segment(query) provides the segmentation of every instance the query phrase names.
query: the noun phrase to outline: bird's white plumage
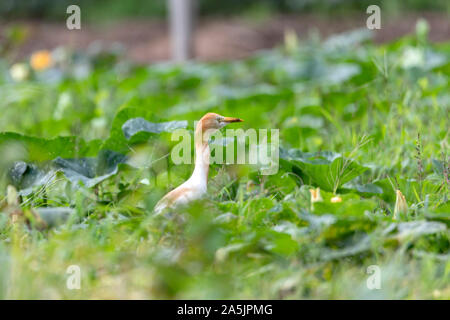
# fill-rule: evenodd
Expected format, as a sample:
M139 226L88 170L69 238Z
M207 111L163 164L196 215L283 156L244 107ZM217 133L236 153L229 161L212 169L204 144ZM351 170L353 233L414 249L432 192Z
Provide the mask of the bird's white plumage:
M195 156L196 154L194 171L189 179L181 185L164 196L157 204L154 209L155 214L160 214L167 208L174 208L202 198L207 193L207 182L209 169L210 153L208 142L210 135L227 124L233 122L241 122L242 119L225 117L212 113L208 113L201 119L197 125L195 135Z

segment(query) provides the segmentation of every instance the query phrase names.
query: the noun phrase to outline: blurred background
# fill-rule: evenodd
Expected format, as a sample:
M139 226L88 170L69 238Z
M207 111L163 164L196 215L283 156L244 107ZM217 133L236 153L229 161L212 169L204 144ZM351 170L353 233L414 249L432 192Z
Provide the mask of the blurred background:
M218 1L197 0L193 51L198 60L213 61L246 57L256 50L274 47L283 41L286 30L295 31L301 39L313 33L324 37L351 29L365 27L368 15L365 11L369 5L375 4L380 5L382 29L376 30L374 40L379 43L391 41L414 31L415 25L419 18L425 18L430 26L429 39L435 42L450 40L450 2L446 0L402 0L377 1L371 0L237 0ZM53 49L59 46L85 50L94 43L109 47L120 46L128 58L139 63L146 63L166 60L170 58L169 7L168 0L143 1L139 0L100 0L96 1L80 0L1 0L0 5L0 53L7 51L11 60L20 60L41 49ZM65 22L68 16L65 9L72 4L78 4L81 9L81 30L67 30Z
M73 299L151 298L204 299L286 299L290 298L327 299L450 299L449 179L450 41L450 0L359 1L343 0L197 0L193 26L193 63L171 63L170 3L185 4L191 0L0 0L0 235L0 298ZM189 179L193 165L173 163L170 153L179 142L172 139L170 121L183 121L193 137L193 123L208 111L241 118L246 122L232 128L279 129L280 170L276 175L263 176L252 166L212 164L207 200L171 217L152 215L154 205L167 192ZM368 290L366 269L375 264L383 269L383 290ZM82 267L82 290L66 289L66 270L70 264ZM372 32L366 28L368 5L381 7L381 29ZM81 7L81 30L67 30L68 5ZM392 217L400 208L409 207L408 215L394 224Z

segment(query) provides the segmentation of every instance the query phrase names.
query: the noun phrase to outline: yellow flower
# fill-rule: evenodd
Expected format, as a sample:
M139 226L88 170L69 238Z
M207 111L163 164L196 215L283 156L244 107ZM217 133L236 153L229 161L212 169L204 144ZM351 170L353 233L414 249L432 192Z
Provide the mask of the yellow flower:
M45 50L41 50L41 51L34 52L31 57L30 62L31 65L34 70L39 71L49 68L52 64L52 59L51 54L49 51Z
M13 65L12 65L10 69L10 74L13 79L18 82L25 80L28 77L29 73L29 69L27 65L23 63L17 63Z
M320 188L318 187L318 188L309 190L311 194L311 203L319 202L323 201L323 200L320 193Z
M407 213L408 209L408 208L405 197L404 196L401 192L400 190L396 190L396 201L394 211L394 219L398 219L401 214L403 214Z
M330 203L338 203L342 202L342 198L339 196L335 196L333 197L332 197L330 201L332 202Z
M311 195L311 211L314 211L314 203L318 202L322 202L323 200L320 193L320 188L318 187L318 188L309 190Z

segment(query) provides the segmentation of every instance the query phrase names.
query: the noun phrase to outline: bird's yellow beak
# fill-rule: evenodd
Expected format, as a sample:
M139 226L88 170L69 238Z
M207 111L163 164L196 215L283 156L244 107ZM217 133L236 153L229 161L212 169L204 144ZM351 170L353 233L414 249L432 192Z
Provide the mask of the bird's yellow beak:
M223 122L228 123L239 122L243 122L243 120L239 118L228 117L224 117Z

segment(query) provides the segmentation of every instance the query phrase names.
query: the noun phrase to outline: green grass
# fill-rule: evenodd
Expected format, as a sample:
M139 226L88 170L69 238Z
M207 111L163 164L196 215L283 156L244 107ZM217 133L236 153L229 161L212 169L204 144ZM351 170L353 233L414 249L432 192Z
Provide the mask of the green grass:
M374 46L365 31L358 31L323 41L313 38L255 55L247 60L208 64L136 66L107 50L94 55L69 54L52 69L31 73L26 81L12 81L6 58L0 62L0 152L1 186L0 195L0 298L17 299L189 298L360 299L383 298L410 299L419 298L450 299L448 167L450 43L429 44L422 28L417 33L384 46ZM155 134L140 132L127 141L121 127L129 119L140 117L152 122L187 120L192 131L193 122L209 111L245 119L242 128L280 129L280 172L264 177L253 167L241 165L212 165L207 199L165 216L152 216L152 208L163 194L189 177L192 165L174 165L167 155L175 144L168 133ZM63 214L61 207L74 208L67 222L50 224L42 209L50 207ZM81 269L81 290L67 290L68 266L77 264ZM369 265L381 267L381 290L369 290L366 285ZM399 220L393 220L396 188L404 193L409 209ZM6 190L11 183L22 193L20 204L7 203ZM311 203L310 189L320 187L322 202ZM84 169L67 169L81 160L86 161ZM135 164L124 163L124 154ZM343 201L330 202L337 194ZM93 180L106 173L104 179Z

